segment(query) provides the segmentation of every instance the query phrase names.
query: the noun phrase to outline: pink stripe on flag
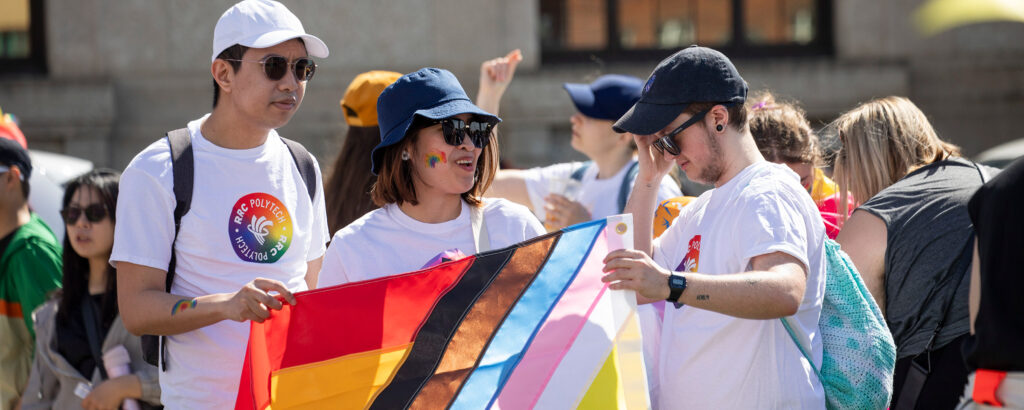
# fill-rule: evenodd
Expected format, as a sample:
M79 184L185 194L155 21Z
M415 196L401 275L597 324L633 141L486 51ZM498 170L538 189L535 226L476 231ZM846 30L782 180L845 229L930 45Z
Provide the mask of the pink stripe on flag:
M595 242L590 254L572 283L555 306L518 364L513 371L495 403L496 408L512 409L531 408L540 396L555 370L576 339L607 286L599 279L604 275L602 271L604 258L609 252L605 238L606 232L602 232L601 236Z

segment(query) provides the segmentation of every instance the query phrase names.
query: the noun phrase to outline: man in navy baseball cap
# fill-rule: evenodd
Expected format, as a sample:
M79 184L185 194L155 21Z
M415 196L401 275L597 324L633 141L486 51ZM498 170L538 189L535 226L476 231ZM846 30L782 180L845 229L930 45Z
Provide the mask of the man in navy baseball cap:
M694 46L681 50L660 63L647 81L638 103L614 124L617 131L631 133L639 149L639 173L624 213L633 214L635 250L617 250L607 254L604 280L611 288L636 290L640 304L666 299L678 308L665 310L657 367L673 371L660 373L655 394L662 407L725 408L751 408L766 403L782 408L825 408L824 389L814 370L821 368L822 342L818 323L825 289L824 226L816 207L799 182L799 177L788 167L764 161L750 133L743 104L748 87L729 59L715 50ZM693 201L652 246L652 227L657 185L676 164L692 179L716 186Z

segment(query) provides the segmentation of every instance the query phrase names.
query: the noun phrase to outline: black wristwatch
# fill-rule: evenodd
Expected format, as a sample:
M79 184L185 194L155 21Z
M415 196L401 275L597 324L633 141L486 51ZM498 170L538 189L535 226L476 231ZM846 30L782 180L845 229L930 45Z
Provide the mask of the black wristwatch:
M673 273L668 276L668 285L670 290L670 294L666 301L674 303L677 309L683 304L678 301L682 293L686 288L687 284L685 276Z

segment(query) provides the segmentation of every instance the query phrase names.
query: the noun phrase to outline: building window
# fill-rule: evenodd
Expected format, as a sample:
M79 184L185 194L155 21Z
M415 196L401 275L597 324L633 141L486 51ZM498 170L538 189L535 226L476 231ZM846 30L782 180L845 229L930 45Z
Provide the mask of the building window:
M831 16L831 0L540 0L540 35L544 62L586 61L594 58L611 61L646 59L660 59L685 46L698 44L718 49L731 57L787 57L805 55L828 55L832 53Z
M0 74L15 73L45 73L45 54L43 34L43 0L0 0Z

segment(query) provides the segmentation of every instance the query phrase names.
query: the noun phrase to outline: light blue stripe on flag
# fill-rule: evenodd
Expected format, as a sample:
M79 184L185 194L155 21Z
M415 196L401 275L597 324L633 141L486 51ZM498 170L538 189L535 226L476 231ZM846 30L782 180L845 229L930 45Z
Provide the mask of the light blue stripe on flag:
M488 407L497 395L551 310L575 277L589 254L593 244L605 227L605 219L577 225L562 233L542 270L514 306L490 342L477 367L469 376L452 404L451 409L477 410Z

